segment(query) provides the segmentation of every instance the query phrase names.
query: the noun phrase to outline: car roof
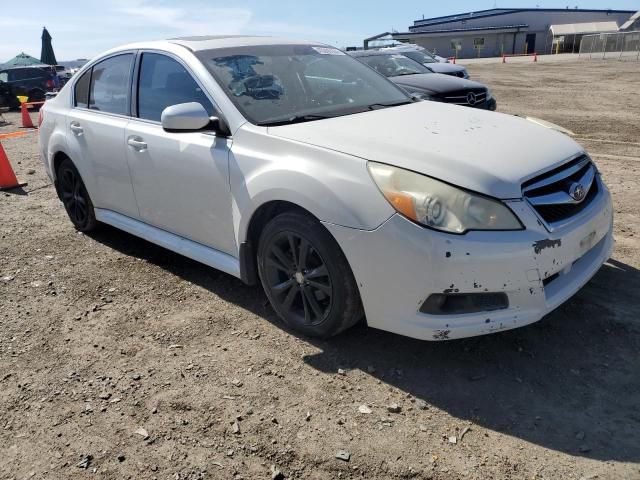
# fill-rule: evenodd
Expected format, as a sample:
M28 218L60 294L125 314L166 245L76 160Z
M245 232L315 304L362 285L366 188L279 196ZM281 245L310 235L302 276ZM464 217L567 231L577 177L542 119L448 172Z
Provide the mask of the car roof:
M392 51L370 50L359 50L353 51L346 52L350 55L356 57L379 56L383 56L398 55L402 53L401 51Z
M426 50L422 47L420 47L416 45L411 44L409 45L396 45L389 47L380 47L375 50L381 51L385 51L383 50L390 51L421 51Z
M260 36L238 35L214 36L200 36L182 37L169 39L166 41L183 46L194 52L222 48L227 48L251 46L286 45L320 45L322 43L288 39L276 37Z
M174 51L180 48L184 48L192 52L239 47L283 45L299 45L328 46L319 42L313 42L276 37L241 35L211 35L207 36L196 36L172 38L164 40L148 41L144 41L121 45L104 52L88 61L82 68L83 69L110 55L118 54L122 52L141 49L156 49Z
M44 65L24 65L12 66L8 66L1 68L0 67L0 71L4 71L22 69L36 69L45 70L51 67L51 66L42 64Z

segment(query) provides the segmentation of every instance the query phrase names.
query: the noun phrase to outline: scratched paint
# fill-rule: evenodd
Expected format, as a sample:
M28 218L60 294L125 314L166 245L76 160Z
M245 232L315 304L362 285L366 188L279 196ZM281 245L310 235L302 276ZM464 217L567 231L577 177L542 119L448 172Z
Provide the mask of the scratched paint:
M450 330L436 330L433 336L434 340L447 340L449 337Z
M548 239L544 239L537 241L533 244L534 252L537 254L541 253L545 249L550 248L561 247L561 239L552 240Z

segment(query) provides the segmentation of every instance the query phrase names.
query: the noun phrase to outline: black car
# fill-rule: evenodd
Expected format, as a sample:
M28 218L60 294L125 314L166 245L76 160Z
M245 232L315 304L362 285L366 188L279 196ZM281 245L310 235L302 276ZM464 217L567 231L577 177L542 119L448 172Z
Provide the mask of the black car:
M15 109L19 108L19 102L16 95L13 91L12 87L8 84L6 82L0 81L0 109L6 108Z
M30 101L44 101L46 92L52 92L58 89L60 84L55 68L47 66L20 66L0 70L0 82L4 82L12 89L15 96L27 96Z
M414 96L425 99L489 110L496 110L497 103L489 88L482 84L473 81L433 72L421 64L399 53L366 50L347 52L352 56L382 74Z

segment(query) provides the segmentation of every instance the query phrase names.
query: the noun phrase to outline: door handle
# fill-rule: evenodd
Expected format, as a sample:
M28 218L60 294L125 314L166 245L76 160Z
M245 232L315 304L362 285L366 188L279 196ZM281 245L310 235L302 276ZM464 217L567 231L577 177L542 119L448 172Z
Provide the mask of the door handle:
M84 131L82 126L77 122L76 123L75 121L70 123L70 130L77 136L78 136L82 135Z
M129 137L127 141L127 144L137 150L140 151L146 150L148 146L146 142L145 142L139 137Z

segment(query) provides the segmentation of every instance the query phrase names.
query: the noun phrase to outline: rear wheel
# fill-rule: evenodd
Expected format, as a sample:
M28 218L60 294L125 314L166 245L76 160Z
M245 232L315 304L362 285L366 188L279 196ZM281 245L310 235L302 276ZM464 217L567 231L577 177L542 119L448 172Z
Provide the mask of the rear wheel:
M29 91L27 95L28 95L28 101L31 102L40 102L45 100L45 94L44 90L38 89L34 89L30 91Z
M309 336L327 338L353 326L362 316L362 307L355 280L345 257L337 243L329 233L316 219L299 212L288 212L278 216L268 223L261 234L258 250L258 270L263 287L275 311L290 327Z
M79 231L84 232L88 232L94 229L97 224L93 205L79 173L71 160L67 158L62 161L57 171L57 186L59 195L64 205L68 215L75 228Z

